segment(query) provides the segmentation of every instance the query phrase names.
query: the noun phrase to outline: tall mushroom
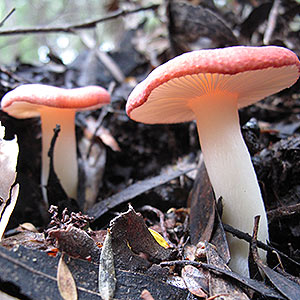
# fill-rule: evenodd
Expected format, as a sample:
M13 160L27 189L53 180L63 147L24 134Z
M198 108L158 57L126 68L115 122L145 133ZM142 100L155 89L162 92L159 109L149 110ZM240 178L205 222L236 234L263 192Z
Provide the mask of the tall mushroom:
M75 113L79 110L89 110L96 109L110 102L110 95L104 88L97 86L90 86L71 89L67 89L51 86L39 84L27 84L20 86L6 94L2 99L1 104L2 110L14 117L21 119L41 116L42 144L42 160L41 181L44 200L47 201L46 191L45 187L47 184L49 172L49 159L47 155L53 135L53 130L58 123L62 127L54 149L54 169L64 189L69 197L76 199L77 197L78 172L75 128Z
M253 103L294 84L298 79L300 71L300 64L296 55L290 50L276 46L258 47L237 46L220 49L200 50L186 53L171 60L152 71L146 79L135 87L128 99L126 109L128 116L134 120L150 124L163 123L175 123L196 120L200 143L209 177L217 198L223 197L223 221L242 231L252 233L254 216L261 215L258 238L265 242L268 238L268 228L266 214L260 190L250 156L241 134L238 113L238 109ZM228 235L229 244L232 258L230 264L232 268L242 274L248 275L248 243Z

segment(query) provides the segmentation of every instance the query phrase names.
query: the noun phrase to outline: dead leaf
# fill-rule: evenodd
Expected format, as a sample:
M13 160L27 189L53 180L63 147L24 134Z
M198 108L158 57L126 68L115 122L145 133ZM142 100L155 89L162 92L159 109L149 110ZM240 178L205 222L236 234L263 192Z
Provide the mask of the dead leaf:
M183 52L204 48L209 48L222 47L231 45L235 45L238 43L236 38L232 31L216 8L212 10L201 5L196 5L183 1L169 1L168 9L169 17L169 31L172 45L177 55Z
M49 237L56 239L56 245L59 250L67 254L72 257L77 258L86 259L93 262L97 263L99 259L99 254L100 250L97 246L94 240L89 236L87 232L79 228L77 228L71 224L70 224L63 228L58 228L50 229L48 232Z
M106 159L106 150L103 144L98 143L94 143L90 140L83 137L79 143L79 149L81 154L80 161L80 165L83 170L84 174L84 196L85 202L81 205L85 211L93 206L97 198L99 190L102 185L102 180L105 169Z
M172 254L172 249L166 249L159 245L150 232L145 224L143 217L135 212L133 208L130 205L127 212L121 214L110 222L110 226L112 237L112 245L114 252L115 262L118 267L129 270L144 270L150 268L150 262L156 262L169 259Z
M108 300L113 299L114 294L116 286L116 278L114 264L114 258L111 239L111 234L109 230L108 229L106 236L102 249L100 257L99 272L99 291L103 300Z
M53 249L53 247L50 248L45 242L45 238L44 233L34 232L26 230L23 230L17 234L7 237L1 240L0 245L8 249L10 249L16 246L20 246L21 245L27 248L32 250L36 249L45 250Z
M195 295L199 297L206 298L207 297L208 285L208 279L205 274L195 267L190 265L186 265L183 269L182 268L181 275L189 291L194 295Z
M192 244L196 245L200 241L210 241L212 233L214 228L215 214L215 205L214 194L212 188L205 166L202 155L201 155L197 174L191 191L188 199L190 207L190 222L191 240Z
M19 189L19 185L14 186L11 192L11 189L11 188L15 181L16 177L16 169L19 150L16 136L13 140L9 141L4 140L5 130L0 121L0 174L3 176L0 176L0 241L1 239L17 201ZM9 198L11 202L8 202ZM11 194L11 199L10 196L10 192Z
M6 227L9 221L11 215L14 209L18 198L19 192L19 183L12 188L10 202L6 207L1 217L0 224L0 242Z
M57 285L57 273L58 257L52 257L39 250L33 250L20 246L11 251L0 246L0 282L6 282L14 287L14 291L22 291L23 298L35 300L48 299L59 299L60 297ZM122 270L116 268L117 285L114 297L116 299L140 299L141 292L146 288L156 300L161 299L169 299L170 297L174 300L185 300L189 299L187 291L182 288L178 288L161 280L154 280L152 276L130 271ZM99 291L98 283L99 265L92 263L85 260L69 258L68 263L68 267L76 281L78 294L78 299L91 300L101 299Z
M19 150L16 136L13 140L8 141L4 140L5 131L5 127L1 125L0 121L0 171L2 175L0 178L0 199L5 202L9 197L10 189L15 181L16 175L16 168ZM1 209L0 211L0 217L1 215Z
M272 283L276 289L288 299L291 300L298 300L300 293L300 285L293 281L287 278L281 274L273 270L266 265L264 263L259 256L257 245L257 235L258 225L259 219L256 219L256 221L253 234L253 238L251 244L251 251L252 257L254 261L257 265L259 269L263 272Z
M220 295L214 299L219 300L223 299L226 300L249 300L248 296L244 293L242 289L237 286L236 283L232 282L225 278L223 278L213 273L210 273L209 280L209 291L211 296L215 296ZM208 264L214 265L221 269L230 270L212 245L206 243L206 250L207 260Z
M201 153L198 170L191 192L188 199L190 207L190 222L191 242L195 245L202 241L206 241L210 242L216 246L220 254L227 264L230 259L230 253L225 233L219 216L216 210L216 204L212 187L207 172L202 155Z
M58 265L57 274L57 282L59 291L61 295L64 300L78 300L76 284L72 275L67 265L64 260L64 255L61 255Z
M121 192L114 195L95 204L92 208L88 210L87 214L95 218L95 221L111 209L123 203L127 202L137 196L152 189L168 182L182 175L190 172L196 168L194 167L189 167L182 170L180 169L171 169L167 171L163 171L160 175L134 183Z
M121 150L117 142L113 136L111 134L109 130L110 129L104 128L102 125L97 132L97 134L105 145L109 147L114 151L121 151Z

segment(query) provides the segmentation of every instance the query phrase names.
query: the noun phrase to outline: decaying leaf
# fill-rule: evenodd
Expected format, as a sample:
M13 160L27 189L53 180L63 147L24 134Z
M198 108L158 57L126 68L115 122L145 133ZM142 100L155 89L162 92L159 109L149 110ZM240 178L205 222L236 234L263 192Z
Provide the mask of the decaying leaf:
M218 47L222 47L230 45L234 45L238 42L232 31L214 6L214 11L201 5L193 5L192 3L184 1L169 1L168 9L170 22L169 26L169 30L172 44L177 54L206 47L209 48Z
M114 294L116 286L116 279L114 263L114 258L112 246L111 241L111 234L109 230L108 230L102 249L100 257L99 272L99 291L103 300L108 300L113 299Z
M112 220L110 226L112 238L112 245L114 253L116 266L122 269L139 271L148 269L152 262L156 262L169 259L172 255L172 249L166 249L159 244L152 235L145 224L143 217L139 214L135 212L133 208L130 205L128 211L119 215L119 216Z
M10 200L9 206L8 204L2 214L0 222L0 242L2 237L9 220L12 213L16 204L18 198L19 190L19 185L17 184L12 188Z
M16 185L11 192L11 187L14 183L16 178L16 168L19 150L16 136L12 141L3 140L5 133L5 128L0 124L0 175L1 173L0 180L0 241L4 232L8 222L11 214L15 206L18 196L19 187L20 186ZM7 203L10 197L10 191L11 193L11 201L7 206Z
M100 217L111 209L123 203L127 202L137 196L152 189L168 182L180 176L188 173L194 170L195 166L190 167L183 169L175 169L164 171L160 175L141 181L139 181L131 185L124 190L116 194L115 194L108 198L95 204L92 208L88 210L88 214L96 219L100 218Z
M215 205L214 194L212 188L205 166L203 159L203 156L200 156L199 168L195 179L194 184L189 196L190 214L190 222L191 240L192 244L196 245L200 241L210 241L214 226L215 216Z
M286 297L287 299L292 300L297 300L299 299L300 291L300 285L268 267L261 259L259 256L257 245L257 240L256 242L258 226L259 219L257 219L255 226L253 235L253 239L251 243L251 252L253 260L254 260L258 267L266 276L278 291Z
M220 254L227 264L230 259L230 255L229 248L224 230L219 216L216 210L216 204L213 191L207 172L202 155L200 157L198 172L195 179L194 184L189 196L190 214L190 220L191 242L195 245L202 241L209 241L217 247Z
M75 258L79 258L86 259L93 262L97 262L99 258L99 254L100 250L97 246L94 240L88 235L86 231L75 227L70 224L66 228L62 228L52 229L48 231L49 236L56 239L56 245L59 250L66 253L71 256Z
M234 283L217 275L213 273L210 273L209 280L209 290L211 296L215 296L219 295L221 296L214 298L218 300L224 299L229 300L249 300L248 296ZM207 243L206 248L207 262L220 268L230 270L223 261L217 252L214 247Z
M67 265L64 260L64 255L61 255L58 265L57 274L57 282L59 291L61 295L64 300L78 300L76 284L71 272L70 271Z
M5 127L1 125L0 121L0 170L1 174L0 181L0 196L2 201L6 201L9 197L10 189L12 185L15 181L16 175L16 168L19 150L16 136L13 140L9 141L4 140L5 131Z
M290 280L279 273L273 270L261 262L259 262L258 265L259 267L264 273L276 288L279 291L290 300L299 300L300 290L300 285Z
M8 249L10 249L16 246L20 246L21 245L27 248L32 250L37 249L44 250L53 249L53 247L49 248L45 242L45 240L44 233L34 232L27 230L23 230L15 235L9 236L1 240L0 245Z
M83 137L79 144L80 154L81 152L80 164L84 172L84 194L85 202L81 205L85 211L93 206L96 200L99 190L102 185L102 178L105 170L106 158L106 151L105 147L101 144L93 142Z
M184 281L189 291L196 296L204 298L207 297L208 285L208 278L204 275L205 274L195 267L190 265L187 265L182 269L181 274Z

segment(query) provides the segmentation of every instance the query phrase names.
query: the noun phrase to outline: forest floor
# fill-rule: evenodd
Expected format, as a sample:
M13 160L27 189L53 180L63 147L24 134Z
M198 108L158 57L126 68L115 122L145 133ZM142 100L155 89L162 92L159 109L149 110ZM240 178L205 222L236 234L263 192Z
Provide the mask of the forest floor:
M261 189L269 221L268 267L260 262L257 256L255 242L252 246L253 256L250 264L255 272L258 265L265 276L256 281L243 278L225 268L218 253L226 253L225 231L233 230L219 223L217 215L209 224L206 211L215 211L215 202L202 160L196 124L148 125L132 121L125 112L126 101L133 87L146 77L152 69L179 54L195 49L224 47L238 45L259 46L269 44L287 47L300 56L300 30L294 30L295 17L300 9L300 2L290 0L279 2L251 1L252 5L236 1L235 11L220 10L210 1L201 1L199 5L184 1L170 2L166 11L164 27L147 34L144 24L125 33L121 41L119 50L100 54L92 49L82 52L72 64L66 65L53 57L48 64L27 64L17 60L12 66L0 66L0 97L20 84L37 83L69 88L96 84L104 87L111 92L111 104L95 111L78 112L76 118L79 161L79 196L77 201L66 197L58 181L52 180L48 182L50 212L43 202L40 185L41 147L40 119L15 119L0 110L0 120L5 129L5 140L11 140L17 135L19 150L16 181L20 187L16 206L12 214L0 248L0 299L2 292L20 299L76 299L76 292L79 299L111 299L109 295L114 294L114 299L151 299L151 294L154 299L200 299L214 296L218 299L276 299L296 299L299 294L300 253L299 249L300 227L300 82L285 90L239 111L242 133L248 147ZM157 244L146 227L158 232L165 238ZM210 243L217 228L222 231L213 248ZM204 230L208 236L207 243L197 244ZM202 260L195 254L202 249L207 259ZM103 56L113 60L108 64L103 63ZM246 18L243 12L247 9L252 11ZM115 63L120 71L113 73ZM236 227L235 234L244 236ZM68 282L75 278L75 287ZM102 288L98 289L98 279Z

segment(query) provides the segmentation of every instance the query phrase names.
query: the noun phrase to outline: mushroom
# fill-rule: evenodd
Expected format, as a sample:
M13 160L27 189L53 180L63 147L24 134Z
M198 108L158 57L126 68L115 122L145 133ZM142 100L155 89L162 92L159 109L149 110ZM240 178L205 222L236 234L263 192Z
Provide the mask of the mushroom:
M298 80L300 69L300 63L296 55L290 50L280 47L273 46L259 47L236 46L220 49L197 50L180 55L153 70L146 79L137 85L129 96L126 106L127 115L134 120L148 124L167 123L175 123L196 120L200 143L208 173L216 198L223 197L223 222L228 224L240 230L252 234L255 215L260 215L260 224L258 238L264 242L268 239L268 227L265 209L257 179L248 150L244 142L240 129L238 109L249 105L294 84ZM248 275L248 243L228 235L228 241L231 253L230 267L241 274ZM265 257L264 251L261 255Z
M3 111L16 118L23 119L36 117L40 116L41 120L42 142L42 157L41 180L42 190L44 199L47 205L47 197L46 188L49 172L49 161L48 152L53 134L53 130L59 123L61 130L55 145L54 154L54 169L65 191L70 198L77 199L78 172L75 127L75 114L77 110L87 110L96 109L110 102L110 95L104 88L97 86L89 86L71 89L67 89L51 86L39 84L26 84L20 86L9 92L2 98L1 105Z

